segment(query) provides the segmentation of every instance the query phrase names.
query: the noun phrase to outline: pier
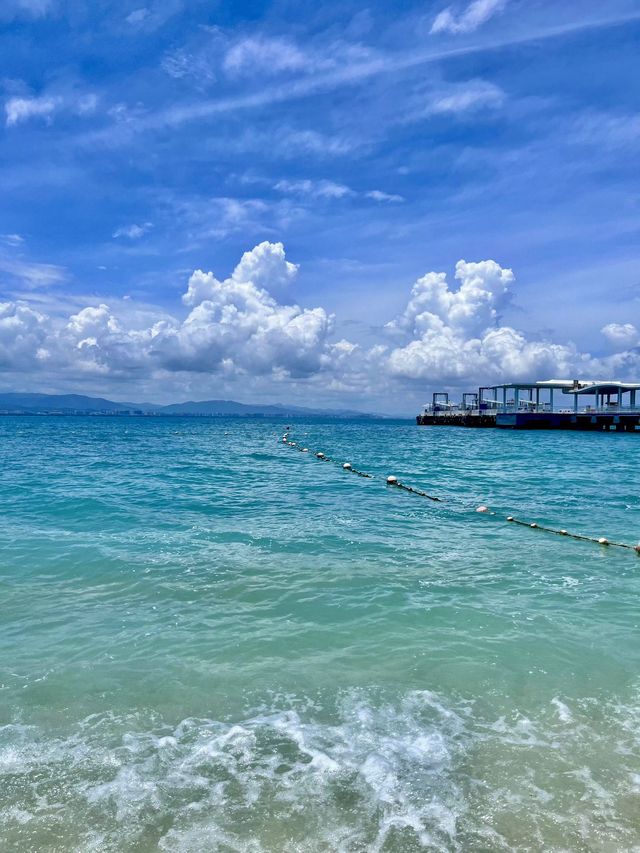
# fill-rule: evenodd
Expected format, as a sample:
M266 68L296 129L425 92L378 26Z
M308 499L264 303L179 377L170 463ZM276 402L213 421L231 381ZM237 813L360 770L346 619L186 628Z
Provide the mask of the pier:
M529 429L553 429L610 432L640 432L640 409L635 400L640 387L639 383L625 383L614 380L601 381L552 379L530 383L510 383L480 387L477 392L463 393L461 403L451 403L448 392L435 392L432 401L416 419L418 426L458 426L472 428Z

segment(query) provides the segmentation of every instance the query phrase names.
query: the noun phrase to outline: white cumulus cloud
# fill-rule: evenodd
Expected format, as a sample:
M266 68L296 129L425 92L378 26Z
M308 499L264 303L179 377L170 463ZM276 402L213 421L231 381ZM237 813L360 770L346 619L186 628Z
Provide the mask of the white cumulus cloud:
M162 329L154 343L154 356L169 369L201 371L215 371L231 365L239 371L261 374L276 370L295 376L309 375L319 369L333 320L322 308L303 309L296 305L279 304L271 293L286 288L297 274L297 266L286 260L283 244L263 242L244 255L230 277L221 281L210 272L194 271L182 301L193 308L180 327Z
M297 274L297 266L286 259L282 244L264 242L245 254L229 277L223 280L199 270L192 274L183 301L191 309L185 319L163 318L143 328L132 327L131 316L120 317L105 303L86 307L62 321L36 311L24 303L10 302L0 305L0 369L34 369L39 360L46 361L48 370L87 376L137 377L166 372L249 374L254 376L307 377L319 371L329 350L328 341L333 319L321 308L302 308L294 304L281 304L272 293L287 288Z
M380 202L400 202L404 201L403 195L391 194L377 189L361 193L357 192L345 184L329 180L321 180L315 181L308 179L298 180L279 180L273 188L283 193L322 199L340 199L352 197L357 197L369 199Z
M378 190L373 190L365 193L365 197L381 202L400 202L404 201L403 195L393 194Z
M604 326L600 331L611 344L618 347L626 347L637 346L640 342L640 335L637 328L631 323L620 324L616 323L611 323Z
M49 123L57 112L62 111L79 116L87 116L95 112L98 104L98 97L93 93L86 93L80 94L72 91L67 93L45 94L36 97L24 96L16 96L8 99L5 103L6 126L14 126L34 118L44 118Z
M166 383L171 376L175 387L183 380L200 384L208 377L236 384L239 394L251 383L283 383L321 389L323 394L349 395L351 405L358 394L396 398L414 392L442 387L472 388L480 384L551 377L634 378L640 369L639 332L633 324L610 323L601 329L614 351L606 357L594 358L571 343L535 338L503 322L515 285L514 272L493 260L457 262L452 283L444 272L429 271L413 284L404 310L386 326L388 340L366 348L354 340L332 340L333 318L323 307L302 307L288 298L299 267L287 259L283 244L264 241L245 253L226 279L198 269L191 274L182 301L186 315L182 317L122 300L114 306L99 301L64 317L47 315L23 301L0 303L0 372L24 376L46 371L47 377L77 382L102 381Z
M146 222L141 225L135 224L120 227L114 231L113 236L114 239L125 237L134 240L139 239L147 233L153 228L153 223L149 222Z
M456 290L450 286L445 273L429 272L413 285L410 299L403 313L387 327L392 333L405 335L410 340L389 352L388 369L391 376L412 381L421 380L430 385L434 383L458 384L466 382L470 385L499 381L535 379L550 375L573 375L589 357L580 355L574 346L544 341L530 341L518 330L500 324L500 315L509 302L515 278L512 271L491 260L472 263L461 260L456 265L455 278L460 282Z
M22 245L25 241L23 236L17 233L10 233L6 234L0 234L0 240L7 245L11 247L18 247Z
M435 93L431 98L426 109L427 114L458 114L468 112L473 112L483 109L500 107L504 103L505 95L503 90L488 81L480 80L471 80L466 82Z
M339 199L354 194L352 190L346 185L327 180L315 181L307 179L299 180L282 180L277 182L274 186L275 189L282 192L319 198Z
M48 333L46 322L48 318L43 314L33 309L25 303L21 302L0 303L0 369L5 370L10 369L19 371L33 364L37 359Z
M223 282L218 281L211 272L205 273L201 270L196 270L189 279L187 292L183 295L182 300L186 305L195 306L210 298L226 287L245 284L251 285L256 293L263 291L275 292L285 289L293 282L299 266L287 261L283 244L264 241L244 254L230 277Z
M448 327L465 334L475 334L496 323L499 311L505 307L510 296L510 287L514 281L513 272L492 260L472 263L461 260L456 265L455 278L461 283L456 291L450 287L445 273L430 272L416 281L411 292L411 297L403 314L388 326L393 329L402 329L421 336L426 331Z
M247 76L266 73L271 75L286 71L293 71L304 70L310 63L309 57L293 43L285 39L257 35L243 38L230 47L225 56L223 63L224 70L231 76Z
M5 103L6 125L13 126L34 117L50 117L57 108L59 104L59 99L54 97L44 97L15 97L11 98Z
M149 17L150 13L149 9L142 7L133 11L128 15L126 17L126 21L130 24L134 26L142 23Z
M431 33L450 32L456 34L473 32L505 7L507 0L473 0L458 16L452 11L452 7L448 7L439 13L435 19L431 28Z

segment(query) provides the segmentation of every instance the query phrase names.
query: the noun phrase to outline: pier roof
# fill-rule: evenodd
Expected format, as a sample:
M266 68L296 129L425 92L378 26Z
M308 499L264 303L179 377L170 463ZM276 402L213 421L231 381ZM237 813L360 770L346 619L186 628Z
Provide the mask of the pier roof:
M621 382L617 380L599 380L549 379L532 382L515 382L499 384L489 387L497 389L516 390L544 389L561 390L565 393L576 394L614 394L620 392L624 392L640 390L640 383Z
M611 381L601 381L569 388L565 389L565 393L574 394L588 394L592 395L597 394L614 394L640 390L640 384L636 383L626 383L613 380Z

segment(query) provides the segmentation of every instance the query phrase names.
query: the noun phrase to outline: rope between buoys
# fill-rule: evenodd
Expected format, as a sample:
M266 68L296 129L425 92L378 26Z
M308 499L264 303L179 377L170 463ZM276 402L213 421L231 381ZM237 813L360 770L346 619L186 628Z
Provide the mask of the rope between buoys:
M388 476L386 481L388 486L391 486L426 498L435 502L445 502L440 498L429 494L402 483L394 475Z
M604 546L618 547L634 551L640 555L640 544L635 546L630 544L613 541L603 537L596 538L580 534L572 533L564 529L557 529L553 528L533 522L528 522L511 516L507 516L506 521L518 525L569 538L577 540L592 542Z
M445 499L431 495L423 491L403 483L399 482L395 476L391 475L386 480L387 484L428 499L435 502L445 502ZM342 469L346 472L352 473L363 478L372 479L377 479L374 475L358 470L349 462L343 462ZM289 440L287 432L282 439L284 443L303 452L308 452L308 448L302 448L296 442ZM314 452L314 457L321 461L334 462L336 461L327 456L323 451Z
M640 555L640 544L634 545L610 540L604 536L598 538L569 532L564 529L556 529L533 522L528 522L510 515L505 517L506 522L577 540L595 543L605 547L609 546L631 550ZM386 479L387 485L428 499L434 502L444 503L445 499L429 494L399 481L395 475L389 475ZM364 478L377 479L374 475L362 472L354 468L350 462L344 462L341 467L345 472L352 473ZM476 512L498 517L501 515L483 504L476 508ZM300 447L294 442L288 440L288 434L282 437L282 442L303 452L309 452L307 448ZM315 456L319 461L335 462L327 456L323 452L316 452Z
M342 464L343 470L354 474L361 477L366 478L373 479L373 475L358 470L353 467L350 462L346 462Z

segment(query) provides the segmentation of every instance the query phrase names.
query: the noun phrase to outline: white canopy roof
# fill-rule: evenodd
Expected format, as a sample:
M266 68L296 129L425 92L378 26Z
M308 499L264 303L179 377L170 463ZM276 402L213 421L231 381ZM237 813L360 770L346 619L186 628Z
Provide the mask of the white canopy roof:
M640 383L621 382L617 380L604 380L552 379L537 381L533 383L521 382L506 383L488 387L525 390L534 389L559 389L565 393L582 394L593 394L598 393L611 394L636 390L640 389Z

